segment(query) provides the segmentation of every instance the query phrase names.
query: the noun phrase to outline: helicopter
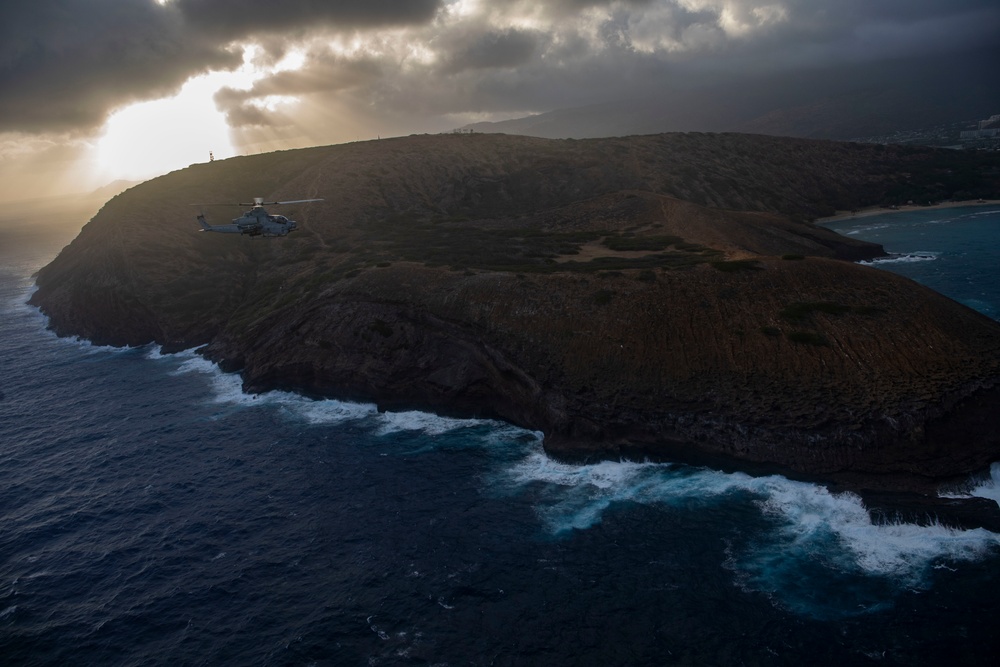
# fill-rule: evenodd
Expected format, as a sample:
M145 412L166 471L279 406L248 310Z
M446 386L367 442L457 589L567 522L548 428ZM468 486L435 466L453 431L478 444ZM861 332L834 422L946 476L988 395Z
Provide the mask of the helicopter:
M206 231L224 233L237 233L250 236L273 237L284 236L297 229L297 223L283 216L270 214L264 209L264 205L282 205L323 201L323 199L312 199L266 202L260 197L255 197L252 203L239 203L238 206L252 206L252 208L240 217L233 219L231 224L221 225L209 225L206 220L204 214L199 214L197 218L202 228L198 231ZM230 205L228 204L208 204L212 205Z

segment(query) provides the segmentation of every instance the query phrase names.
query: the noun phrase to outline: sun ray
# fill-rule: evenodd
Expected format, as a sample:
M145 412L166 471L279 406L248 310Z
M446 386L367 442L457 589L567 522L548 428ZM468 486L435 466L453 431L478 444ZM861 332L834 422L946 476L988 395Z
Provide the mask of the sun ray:
M237 70L226 72L212 72L189 79L175 96L131 105L114 112L106 123L100 138L95 144L93 161L101 180L143 180L195 163L208 161L210 157L225 158L237 155L237 150L224 114L216 105L213 98L214 94L224 87L246 90L258 79L273 72L299 69L304 61L302 54L292 51L277 63L266 69L256 65L257 46L244 48L244 64ZM259 101L262 107L271 109L292 104L297 100L286 96L273 96Z

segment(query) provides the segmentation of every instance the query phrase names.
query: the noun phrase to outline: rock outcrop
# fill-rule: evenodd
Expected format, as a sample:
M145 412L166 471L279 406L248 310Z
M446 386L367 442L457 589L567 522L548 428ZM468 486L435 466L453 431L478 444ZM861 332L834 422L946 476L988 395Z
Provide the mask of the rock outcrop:
M893 201L903 179L909 189L941 187L938 168L953 173L956 156L940 152L732 135L671 135L579 142L464 135L409 138L279 153L199 165L142 184L111 200L52 264L39 273L34 299L57 332L117 345L162 344L168 350L196 346L226 369L242 371L246 391L287 388L313 395L372 401L387 409L420 408L447 414L495 417L544 432L547 450L564 457L639 455L720 465L756 466L873 488L924 490L1000 459L1000 324L904 278L845 261L881 255L882 249L811 225L805 220L838 208ZM237 201L256 194L275 200L324 197L324 203L281 212L299 220L300 232L265 242L197 232L190 201ZM998 165L978 163L975 179L956 185L984 197L996 194Z

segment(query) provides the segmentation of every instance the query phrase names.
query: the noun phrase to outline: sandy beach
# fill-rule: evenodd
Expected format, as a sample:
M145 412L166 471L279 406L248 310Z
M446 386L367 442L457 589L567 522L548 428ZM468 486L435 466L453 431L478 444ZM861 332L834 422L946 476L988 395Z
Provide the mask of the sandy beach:
M812 224L822 224L847 219L857 218L888 214L927 210L974 206L1000 205L1000 199L994 199L986 200L974 199L959 201L948 201L928 206L916 205L906 205L895 208L885 208L877 206L863 208L852 211L847 210L838 211L835 215L816 219Z

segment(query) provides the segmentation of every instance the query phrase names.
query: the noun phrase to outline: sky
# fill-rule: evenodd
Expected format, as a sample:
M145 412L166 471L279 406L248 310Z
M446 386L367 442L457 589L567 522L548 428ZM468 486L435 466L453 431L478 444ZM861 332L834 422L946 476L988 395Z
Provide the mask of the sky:
M1000 33L1000 4L993 0L287 0L14 0L0 7L0 196L11 200L88 191L118 179L141 180L208 159L275 150L449 130L477 121L497 120L645 95L654 90L682 92L708 81L874 65L894 59L944 57L997 44Z

